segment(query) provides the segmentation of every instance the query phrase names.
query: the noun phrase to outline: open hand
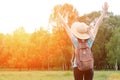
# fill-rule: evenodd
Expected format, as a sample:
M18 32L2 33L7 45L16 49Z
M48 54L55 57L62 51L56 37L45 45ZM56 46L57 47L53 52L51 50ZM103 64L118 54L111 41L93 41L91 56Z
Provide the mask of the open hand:
M105 2L102 8L103 10L103 12L107 12L108 8L108 4L109 3Z

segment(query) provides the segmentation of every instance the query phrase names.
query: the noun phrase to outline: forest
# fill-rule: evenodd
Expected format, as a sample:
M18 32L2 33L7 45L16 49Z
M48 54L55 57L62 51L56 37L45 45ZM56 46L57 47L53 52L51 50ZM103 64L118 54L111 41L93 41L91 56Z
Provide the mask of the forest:
M38 30L36 30L32 33L27 33L24 28L24 26L20 27L17 29L11 34L6 34L0 33L0 69L4 69L31 70L70 70L72 69L71 62L71 57L74 52L74 49L71 42L66 33L63 27L64 26L61 20L59 19L58 14L59 13L63 16L66 22L69 26L75 21L85 22L87 24L93 27L101 13L101 11L95 12L95 11L88 14L85 14L81 16L80 15L76 9L76 8L71 5L66 3L66 4L54 6L52 13L50 14L49 21L48 30L41 28ZM94 57L95 64L94 65L95 69L100 70L108 70L106 69L113 70L120 70L120 21L120 15L115 15L111 12L108 12L105 17L100 27L92 48L92 50Z

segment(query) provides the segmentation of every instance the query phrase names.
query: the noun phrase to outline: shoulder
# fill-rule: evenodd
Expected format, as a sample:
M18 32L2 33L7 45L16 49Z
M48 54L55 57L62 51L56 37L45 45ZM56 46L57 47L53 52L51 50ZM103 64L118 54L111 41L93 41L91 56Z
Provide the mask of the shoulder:
M91 48L93 44L94 40L93 38L89 38L88 42L88 46Z
M72 41L74 48L77 48L78 46L78 42L77 38L73 35L72 37Z

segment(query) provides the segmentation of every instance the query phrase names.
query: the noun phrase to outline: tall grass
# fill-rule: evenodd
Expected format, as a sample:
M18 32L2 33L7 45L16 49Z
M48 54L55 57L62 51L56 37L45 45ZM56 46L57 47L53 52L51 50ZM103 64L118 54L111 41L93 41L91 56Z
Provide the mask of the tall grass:
M0 71L0 80L74 80L73 73L72 71ZM94 80L120 80L120 71L95 71L94 74Z

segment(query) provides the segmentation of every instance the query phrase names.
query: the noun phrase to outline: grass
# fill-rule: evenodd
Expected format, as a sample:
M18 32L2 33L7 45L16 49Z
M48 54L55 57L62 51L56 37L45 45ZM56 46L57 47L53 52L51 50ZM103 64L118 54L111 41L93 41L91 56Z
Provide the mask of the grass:
M94 77L94 80L120 80L120 71L95 71L94 75L95 73ZM114 74L115 77L113 77ZM119 76L118 77L118 75L119 75Z
M73 76L73 72L71 71L0 71L0 80L74 80ZM94 80L120 80L120 71L95 71L94 74Z

